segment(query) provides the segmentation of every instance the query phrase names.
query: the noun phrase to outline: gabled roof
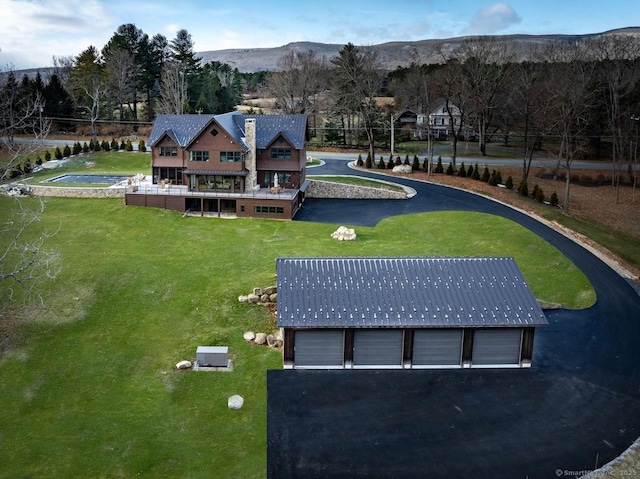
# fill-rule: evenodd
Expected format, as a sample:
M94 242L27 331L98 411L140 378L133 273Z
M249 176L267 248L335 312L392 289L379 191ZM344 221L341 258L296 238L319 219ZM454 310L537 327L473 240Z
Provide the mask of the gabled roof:
M153 146L168 133L178 144L181 147L185 147L214 119L215 115L196 115L158 115L156 119L151 133L148 140L149 146Z
M153 146L168 133L181 147L185 148L195 140L207 126L215 121L222 128L239 144L248 149L245 140L245 120L251 118L255 119L256 129L256 148L265 150L280 134L296 149L304 149L305 143L307 117L303 115L246 115L239 112L230 112L225 114L215 115L194 114L184 115L158 115L148 141L149 146Z
M545 316L525 281L513 258L352 257L342 258L277 258L277 318L279 327L343 328L370 327L528 327L548 324Z

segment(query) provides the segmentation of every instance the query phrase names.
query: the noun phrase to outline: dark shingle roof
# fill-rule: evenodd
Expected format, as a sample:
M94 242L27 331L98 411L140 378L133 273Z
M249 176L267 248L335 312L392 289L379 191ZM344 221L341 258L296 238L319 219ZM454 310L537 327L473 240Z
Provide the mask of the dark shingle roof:
M261 149L267 148L281 133L296 149L303 149L305 144L306 126L307 119L305 115L247 115L237 112L230 112L225 114L215 115L196 114L184 115L157 115L148 143L151 147L166 134L172 136L181 147L186 147L199 135L205 127L215 120L238 144L246 146L244 139L245 119L254 118L256 123L256 148Z
M277 319L280 327L473 327L516 327L546 325L547 320L522 275L513 258L459 258L399 257L351 258L277 258Z

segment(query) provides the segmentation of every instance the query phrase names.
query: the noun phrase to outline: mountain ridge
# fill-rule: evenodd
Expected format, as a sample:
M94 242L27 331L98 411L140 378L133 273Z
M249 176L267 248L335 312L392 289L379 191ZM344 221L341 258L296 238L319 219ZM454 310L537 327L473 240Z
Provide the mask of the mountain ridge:
M214 61L226 63L244 73L250 73L258 71L278 71L277 61L284 55L292 50L305 51L313 50L320 56L329 59L337 56L344 44L335 44L304 41L290 43L277 47L229 49L202 51L195 54L202 58L203 63ZM452 48L471 38L479 38L479 36L463 36L444 39L428 39L413 41L394 41L371 45L362 45L358 48L374 48L378 51L381 68L391 71L399 67L406 67L417 58L422 63L435 63L437 59L435 52L436 46L443 44L446 48ZM544 45L555 42L568 42L608 35L630 35L640 37L640 27L627 27L598 33L582 34L555 34L533 35L529 34L489 35L483 37L494 39L499 42L509 42L514 44L517 50L524 51L526 46L536 43Z

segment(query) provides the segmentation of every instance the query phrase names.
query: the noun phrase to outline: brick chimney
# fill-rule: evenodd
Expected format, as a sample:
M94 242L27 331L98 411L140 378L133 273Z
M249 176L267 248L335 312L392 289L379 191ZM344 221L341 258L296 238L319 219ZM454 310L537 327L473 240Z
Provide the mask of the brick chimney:
M254 118L247 118L245 121L245 142L249 149L245 157L245 168L249 171L245 179L245 191L251 191L260 189L257 180L256 153L256 124Z

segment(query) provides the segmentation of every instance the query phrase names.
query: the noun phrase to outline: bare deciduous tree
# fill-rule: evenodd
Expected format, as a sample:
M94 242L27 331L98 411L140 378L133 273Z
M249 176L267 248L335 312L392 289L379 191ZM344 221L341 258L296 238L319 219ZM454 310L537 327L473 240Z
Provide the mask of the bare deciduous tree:
M173 61L166 61L161 74L160 90L157 109L160 114L183 114L185 111L185 107L188 103L186 71L182 64Z
M40 220L45 206L43 202L34 200L27 202L22 197L15 197L13 211L8 215L8 219L0 228L0 318L3 318L10 305L18 299L29 301L36 299L42 301L40 286L44 280L55 278L60 268L57 252L46 248L46 242L53 234L43 233L33 237L29 228ZM34 96L18 95L12 85L5 84L0 87L0 111L2 115L0 125L0 178L4 178L39 148L50 127L49 121L42 117L43 100L39 93Z

